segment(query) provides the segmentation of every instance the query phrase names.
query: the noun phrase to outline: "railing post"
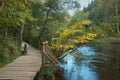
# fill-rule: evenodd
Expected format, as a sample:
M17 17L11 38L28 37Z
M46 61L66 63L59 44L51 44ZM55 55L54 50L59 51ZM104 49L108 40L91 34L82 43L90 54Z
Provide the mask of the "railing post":
M23 55L27 55L27 44L24 44L23 50L22 53Z
M44 50L45 44L46 43L42 42L42 54L41 52L42 58L42 65L43 67L45 63L45 59Z

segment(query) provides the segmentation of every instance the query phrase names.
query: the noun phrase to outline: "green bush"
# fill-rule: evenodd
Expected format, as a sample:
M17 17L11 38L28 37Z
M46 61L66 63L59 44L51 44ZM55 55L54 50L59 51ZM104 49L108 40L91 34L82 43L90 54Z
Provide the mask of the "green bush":
M3 38L0 38L0 63L0 67L2 67L6 64L12 61L17 57L20 55L20 48L18 46L17 42L16 42L13 40L9 38L8 38L5 40L1 40Z
M40 72L40 76L44 78L46 80L55 80L55 70L51 67L42 67Z

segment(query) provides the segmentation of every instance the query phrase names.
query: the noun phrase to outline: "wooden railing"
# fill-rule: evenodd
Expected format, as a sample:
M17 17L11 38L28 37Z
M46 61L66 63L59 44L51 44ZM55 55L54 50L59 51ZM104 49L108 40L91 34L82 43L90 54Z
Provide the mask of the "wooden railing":
M51 62L52 64L52 66L57 66L57 62L58 62L57 58L54 56L52 51L48 45L48 43L47 42L43 42L42 51L42 65L44 66L49 65L47 66L51 66ZM47 62L50 61L50 63L48 65Z

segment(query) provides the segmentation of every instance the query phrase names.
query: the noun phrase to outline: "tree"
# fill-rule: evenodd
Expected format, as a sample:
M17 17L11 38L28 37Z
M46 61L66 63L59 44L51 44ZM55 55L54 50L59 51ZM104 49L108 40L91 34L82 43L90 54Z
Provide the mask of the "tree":
M96 25L100 25L102 23L108 23L112 25L110 26L114 28L113 29L117 32L119 32L120 28L119 30L120 26L119 28L120 20L119 16L120 12L119 13L120 9L119 7L120 7L118 4L120 3L120 1L118 0L95 0L90 4L89 4L87 8L84 8L84 12L86 13L87 11L88 15L88 19L89 19ZM113 25L114 23L114 27Z
M120 22L119 17L119 9L118 2L119 4L118 0L116 0L115 3L115 7L116 19L116 27L118 34L120 31L120 25L119 20Z
M74 48L77 46L78 47L89 41L95 39L93 38L97 36L97 35L92 33L88 33L84 30L84 26L87 25L89 25L91 22L89 20L85 20L85 21L78 22L73 25L69 28L64 29L64 31L60 32L56 32L59 33L58 37L54 38L52 38L52 49L54 49L54 51L60 52L64 53L63 52L71 48L73 49Z
M37 4L35 1L32 5L32 7L33 17L34 17L38 20L36 21L32 21L34 22L30 23L27 25L25 26L29 26L32 27L28 29L32 29L31 30L36 28L39 33L39 36L35 36L38 37L33 39L37 39L32 42L36 41L39 42L44 41L46 40L51 41L51 38L55 36L56 36L55 30L56 31L60 29L61 31L61 28L66 27L66 26L68 23L70 16L67 12L64 6L63 5L64 0L46 0L42 2L41 0L41 2L37 1ZM27 32L31 34L31 32L26 29ZM30 40L26 39L24 39L28 41ZM29 35L27 34L26 34L27 37ZM24 36L25 38L25 34ZM65 3L64 4L65 6Z
M88 18L88 14L82 11L78 10L76 12L72 17L72 18L69 23L69 26L71 26L76 23L87 19Z
M32 12L30 8L29 9L30 5L30 2L27 0L9 0L11 1L7 1L3 4L5 5L3 9L4 9L0 14L0 27L3 27L1 28L3 31L4 40L7 36L8 32L8 31L12 30L10 29L15 29L16 27L16 30L19 30L15 33L20 33L20 46L22 41L22 37L24 26L25 23L26 25L26 21L30 20L34 20L34 18L32 16ZM9 32L9 33L13 33L11 32Z

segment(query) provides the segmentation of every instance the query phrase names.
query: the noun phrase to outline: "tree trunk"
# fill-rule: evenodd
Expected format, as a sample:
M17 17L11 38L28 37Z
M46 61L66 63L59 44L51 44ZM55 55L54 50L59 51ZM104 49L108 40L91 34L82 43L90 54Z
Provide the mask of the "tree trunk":
M5 40L8 34L8 27L4 27L3 34L3 40Z
M0 12L1 12L4 5L4 0L0 0Z
M20 37L20 47L22 47L22 43L23 37L24 25L25 24L21 25Z
M46 24L48 19L49 13L51 9L49 8L47 11L46 16L43 27L39 36L39 40L40 40L43 33L46 28L45 27Z
M116 24L116 28L118 33L120 32L119 23L118 16L119 12L118 5L118 0L115 2L115 11L117 18Z

